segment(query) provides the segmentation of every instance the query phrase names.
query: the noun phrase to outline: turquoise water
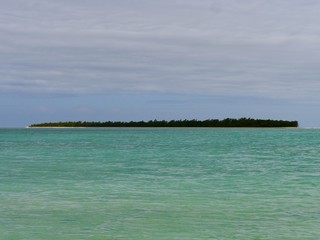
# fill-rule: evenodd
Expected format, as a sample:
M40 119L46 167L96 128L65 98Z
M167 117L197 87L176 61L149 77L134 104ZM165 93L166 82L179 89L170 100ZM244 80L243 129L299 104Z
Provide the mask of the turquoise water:
M0 239L128 239L132 240L211 239L320 239L320 130L296 129L1 129L0 137Z

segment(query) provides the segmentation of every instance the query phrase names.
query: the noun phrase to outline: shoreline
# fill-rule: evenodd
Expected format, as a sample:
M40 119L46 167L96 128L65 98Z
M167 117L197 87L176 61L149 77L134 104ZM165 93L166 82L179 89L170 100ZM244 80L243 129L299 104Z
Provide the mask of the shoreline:
M31 127L27 126L26 129L302 129L304 128L296 127Z

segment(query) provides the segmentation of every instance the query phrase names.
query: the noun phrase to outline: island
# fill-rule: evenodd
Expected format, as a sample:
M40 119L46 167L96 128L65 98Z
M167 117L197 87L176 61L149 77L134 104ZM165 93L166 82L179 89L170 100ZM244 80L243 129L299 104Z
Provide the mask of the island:
M53 122L34 124L27 127L32 128L57 128L61 127L70 128L88 128L93 127L97 128L102 127L164 127L191 127L214 128L227 128L231 127L235 128L239 128L243 127L248 128L294 128L298 127L298 121L275 120L265 119L239 118L241 119L227 118L222 120L217 119L197 120L196 119L190 120L173 120L169 121L163 120L137 121L124 122L120 121L94 122L81 121L73 122Z

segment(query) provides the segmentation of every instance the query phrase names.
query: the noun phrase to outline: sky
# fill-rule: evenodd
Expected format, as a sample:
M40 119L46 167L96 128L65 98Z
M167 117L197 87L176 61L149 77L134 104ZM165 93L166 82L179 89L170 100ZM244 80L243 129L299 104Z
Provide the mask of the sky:
M64 121L125 121L187 119L217 119L246 117L266 119L298 120L301 127L320 127L320 66L320 1L314 0L130 0L0 0L0 127L23 127L33 123Z

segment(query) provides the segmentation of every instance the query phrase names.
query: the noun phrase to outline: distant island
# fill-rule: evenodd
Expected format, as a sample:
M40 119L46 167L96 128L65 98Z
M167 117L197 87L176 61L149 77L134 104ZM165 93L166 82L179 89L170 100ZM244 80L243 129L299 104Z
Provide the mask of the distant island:
M230 118L227 118L222 120L214 119L202 120L173 120L169 121L161 120L140 121L136 121L124 122L121 121L93 122L80 121L76 122L53 122L45 123L33 124L28 127L33 128L38 128L42 127L47 128L54 128L65 127L70 128L77 127L88 128L93 127L97 128L102 127L192 127L215 128L225 128L230 127L239 128L243 127L250 128L273 128L298 127L298 121L274 120L266 119L268 120L247 118L234 119Z

